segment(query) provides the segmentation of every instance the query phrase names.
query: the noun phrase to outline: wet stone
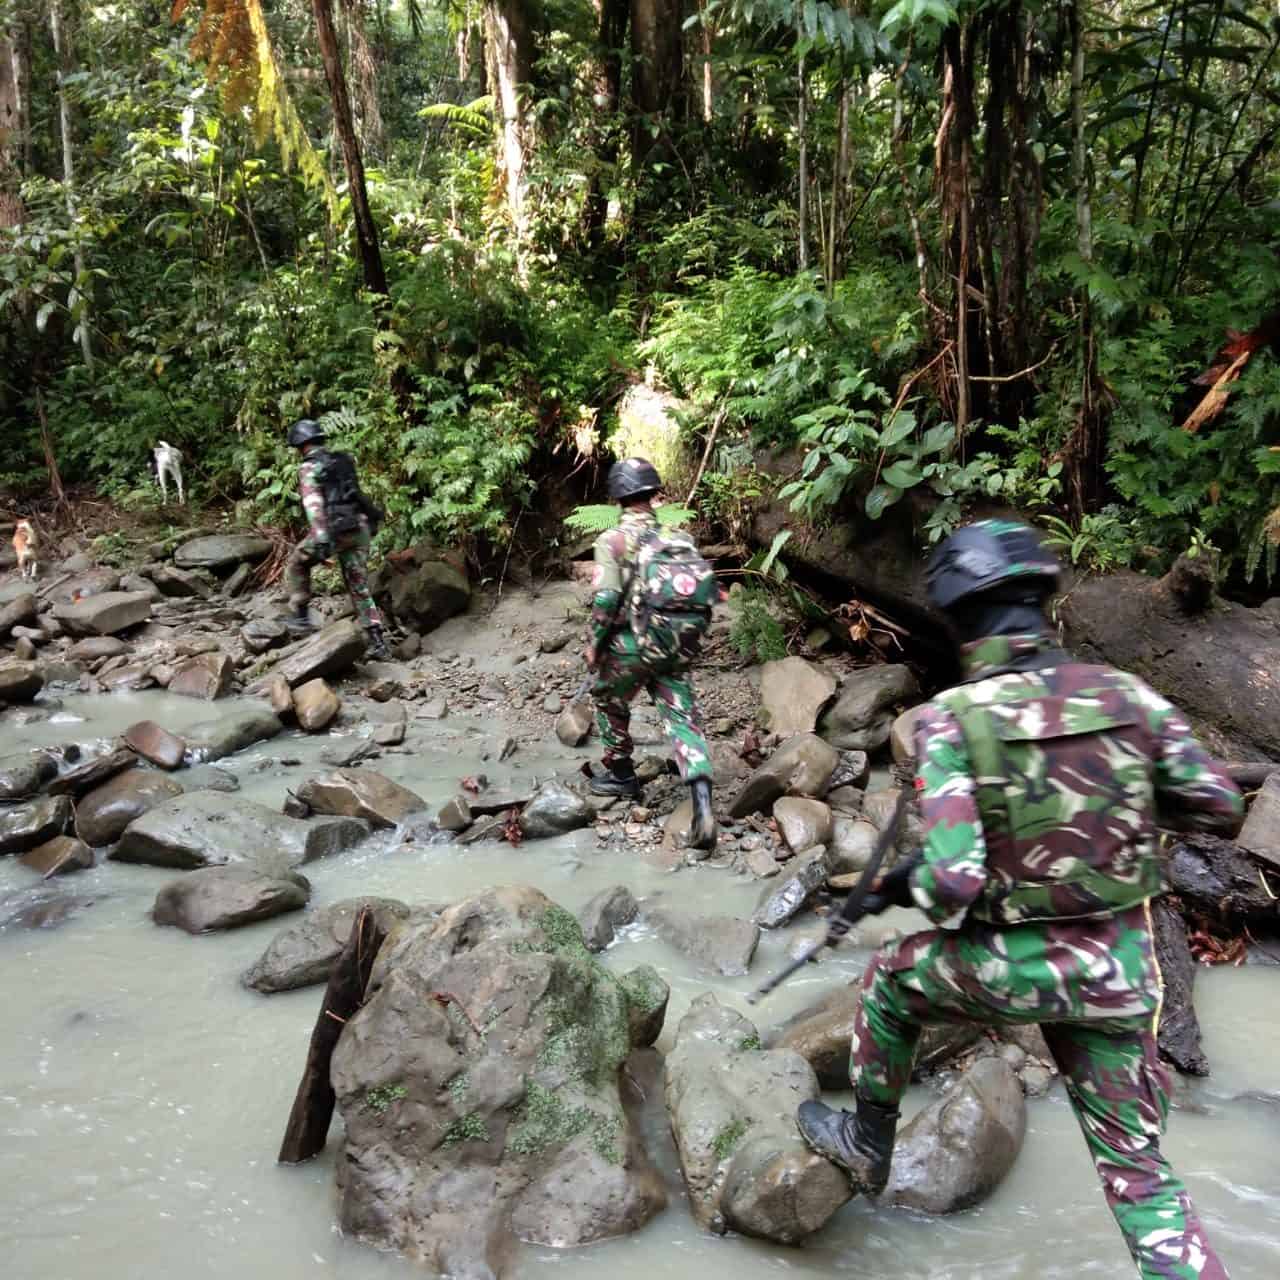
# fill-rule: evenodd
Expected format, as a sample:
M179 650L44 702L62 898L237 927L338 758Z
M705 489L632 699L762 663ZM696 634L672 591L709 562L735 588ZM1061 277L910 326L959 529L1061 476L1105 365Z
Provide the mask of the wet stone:
M36 847L65 832L70 825L72 817L72 803L68 797L43 797L18 807L0 813L0 854L20 853Z
M14 753L0 758L0 801L20 800L35 794L48 781L56 776L58 768L57 758L52 754L44 751Z
M10 662L0 665L0 703L16 703L29 701L39 693L44 684L44 677L40 669L35 663Z
M459 832L467 829L473 821L473 813L465 796L456 796L444 804L440 809L435 820L437 826L442 830L452 832Z
M342 705L341 699L324 680L316 678L293 690L293 707L300 726L307 732L319 732L325 730L338 714Z
M548 838L588 826L593 821L593 814L589 804L582 796L560 783L548 782L538 789L523 810L519 820L521 830L527 839Z
M782 880L767 890L753 916L755 922L765 928L778 928L790 921L811 903L826 882L830 869L828 853L823 845L797 856L784 867Z
M340 768L330 773L308 779L298 788L297 797L313 813L336 816L362 818L378 829L395 827L412 814L424 811L427 806L420 796L375 771L361 768Z
M818 845L828 844L831 838L833 821L831 811L825 803L817 800L793 797L784 797L775 802L774 815L780 835L785 846L793 853L798 853Z
M616 885L598 893L584 906L578 917L588 949L596 952L603 951L614 941L616 929L633 922L638 916L639 906L629 888L623 885Z
M781 660L766 662L761 669L761 684L760 695L764 722L769 731L784 739L798 733L812 733L822 710L836 693L836 681L820 667L799 657L789 657Z
M745 782L729 809L730 817L743 818L757 812L770 812L775 801L784 796L816 797L824 794L839 762L839 756L833 748L813 734L798 734L787 740Z
M50 794L65 794L77 797L85 795L113 777L136 764L136 755L126 746L120 746L101 754L84 759L52 782L49 787Z
M61 835L18 857L21 863L46 879L94 867L94 853L84 842L69 836Z
M189 729L187 733L188 757L192 763L210 763L234 754L258 742L272 738L280 733L282 726L278 717L267 709L253 708L231 712L216 720L204 722Z
M129 824L156 806L182 794L184 787L168 775L151 769L132 768L117 775L88 793L78 804L76 812L76 830L81 839L91 846L100 847L118 840Z
M193 657L176 668L167 688L171 694L213 700L223 696L228 692L234 672L234 665L229 657L222 653L207 652Z
M285 871L270 873L248 866L224 866L192 871L162 887L156 897L152 916L157 925L174 925L192 934L238 927L304 907L310 896L310 885L306 878L295 872Z
M162 769L173 770L181 767L187 749L185 741L153 721L143 720L129 727L124 734L124 742L136 753Z
M271 543L266 539L252 533L232 533L197 538L178 547L174 554L175 564L182 569L203 568L216 571L229 569L243 562L255 562L263 559L271 552Z
M87 597L75 602L55 606L54 615L70 634L80 636L111 636L147 621L151 613L151 599L146 593L113 591Z
M282 622L272 619L253 619L241 628L240 637L246 648L254 654L264 653L271 649L286 644L289 638L289 632Z

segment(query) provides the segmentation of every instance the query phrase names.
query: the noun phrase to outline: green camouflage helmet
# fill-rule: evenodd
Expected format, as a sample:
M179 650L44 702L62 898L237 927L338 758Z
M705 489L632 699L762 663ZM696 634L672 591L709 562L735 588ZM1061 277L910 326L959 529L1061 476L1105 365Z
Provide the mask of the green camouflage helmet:
M1024 584L1047 595L1057 588L1060 572L1058 561L1043 545L1035 531L1025 524L1005 519L990 519L981 521L955 531L933 554L927 567L927 592L932 605L943 610L951 610L960 602L1006 583Z

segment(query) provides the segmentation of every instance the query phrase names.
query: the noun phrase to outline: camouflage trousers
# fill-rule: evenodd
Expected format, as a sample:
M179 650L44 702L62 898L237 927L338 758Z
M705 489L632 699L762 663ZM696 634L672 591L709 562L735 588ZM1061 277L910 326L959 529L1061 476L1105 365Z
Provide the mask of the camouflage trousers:
M322 553L317 547L314 535L309 535L300 542L289 558L285 574L289 603L295 610L304 607L312 599L311 576L313 567L331 557L336 557L360 625L366 629L384 626L383 617L371 595L367 572L367 563L371 540L367 529L345 538L333 551Z
M994 927L971 923L959 932L934 930L916 934L877 956L867 971L851 1052L851 1074L859 1092L884 1105L896 1105L908 1083L921 1026L930 1023L1039 1024L1062 1076L1111 1210L1144 1280L1225 1280L1228 1273L1210 1245L1186 1189L1159 1150L1168 1110L1168 1076L1157 1056L1154 1029L1161 997L1161 980L1152 942L1146 905L1100 920Z
M630 732L631 703L640 692L646 691L657 708L669 737L682 779L687 782L712 777L712 765L692 684L684 670L675 667L657 668L647 664L637 655L610 652L603 657L592 692L597 707L597 723L604 751L603 760L608 767L618 760L632 758L634 747Z

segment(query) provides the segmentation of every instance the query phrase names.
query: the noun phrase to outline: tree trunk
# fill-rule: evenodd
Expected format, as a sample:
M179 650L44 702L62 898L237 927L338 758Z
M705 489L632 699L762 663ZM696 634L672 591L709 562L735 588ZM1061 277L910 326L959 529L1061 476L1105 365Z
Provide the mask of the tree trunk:
M505 174L507 202L518 240L523 242L528 231L527 190L527 170L532 139L525 100L526 88L532 77L533 51L532 30L524 0L487 0L485 8L486 34L495 82L493 86L501 123L503 168Z
M22 223L24 215L20 189L22 177L22 107L17 72L17 47L13 38L6 32L0 34L0 229L16 227Z
M343 951L334 962L308 1049L307 1058L278 1156L278 1163L300 1163L323 1151L336 1100L330 1079L331 1057L347 1021L360 1009L376 956L385 938L374 912L366 908L358 913Z
M589 251L593 256L601 252L608 209L608 191L602 177L614 169L618 159L617 116L620 103L622 79L622 51L629 13L627 0L595 0L598 19L598 46L596 72L594 78L594 108L596 148L598 171L592 173L584 203L584 228Z
M802 53L798 61L797 73L798 85L798 140L799 162L798 227L798 264L800 272L808 268L808 184L807 109L807 83L805 58Z
M362 156L356 135L330 0L312 0L320 51L330 92L335 128L341 145L353 214L358 253L361 261L365 285L371 293L386 298L388 290L377 230L369 205Z
M363 0L343 0L348 26L350 61L355 76L360 135L364 147L375 154L381 151L384 135L384 125L380 109L377 78L377 67L365 28Z
M712 58L714 36L713 17L707 13L703 0L699 0L699 10L701 18L702 66L702 112L704 123L712 123L714 106Z
M86 277L84 260L77 233L77 212L74 177L74 159L70 104L66 81L73 69L73 58L62 10L62 0L50 0L50 24L53 43L59 66L57 81L62 154L64 195L70 230L75 246L73 256L75 279L68 296L68 308L72 316L85 364L91 371L93 363L87 308L77 306Z
M1077 294L1078 334L1078 402L1075 426L1062 451L1068 496L1077 519L1092 505L1101 492L1107 415L1105 394L1098 369L1097 352L1088 287L1082 287ZM1081 8L1084 0L1072 0L1068 10L1071 62L1072 177L1076 191L1077 254L1086 266L1093 261L1092 234L1091 175L1086 138L1084 105L1086 56Z
M632 91L635 114L633 133L633 162L638 172L657 147L659 155L671 152L670 122L682 115L684 82L683 67L683 0L631 0L631 44L634 61Z

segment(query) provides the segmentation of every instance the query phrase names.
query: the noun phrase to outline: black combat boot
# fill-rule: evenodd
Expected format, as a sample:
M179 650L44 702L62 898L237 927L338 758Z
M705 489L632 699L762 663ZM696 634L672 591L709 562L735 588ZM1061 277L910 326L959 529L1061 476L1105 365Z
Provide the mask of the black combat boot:
M699 778L690 783L690 790L692 805L692 816L688 841L690 847L702 850L714 849L718 836L718 829L712 809L712 784L709 778Z
M873 1196L880 1195L888 1180L899 1112L859 1097L854 1112L834 1109L816 1101L807 1101L798 1108L796 1123L802 1138L812 1150L842 1168L848 1173L855 1192Z
M289 632L296 636L304 636L312 633L315 629L314 625L310 618L308 606L304 604L296 607L293 612L285 618L284 624Z
M606 772L592 777L588 784L589 790L598 795L628 797L634 798L640 796L642 788L636 773L633 761L628 758L621 758L606 766Z
M383 628L379 626L372 626L366 629L366 656L381 660L389 660L393 657L386 640Z

